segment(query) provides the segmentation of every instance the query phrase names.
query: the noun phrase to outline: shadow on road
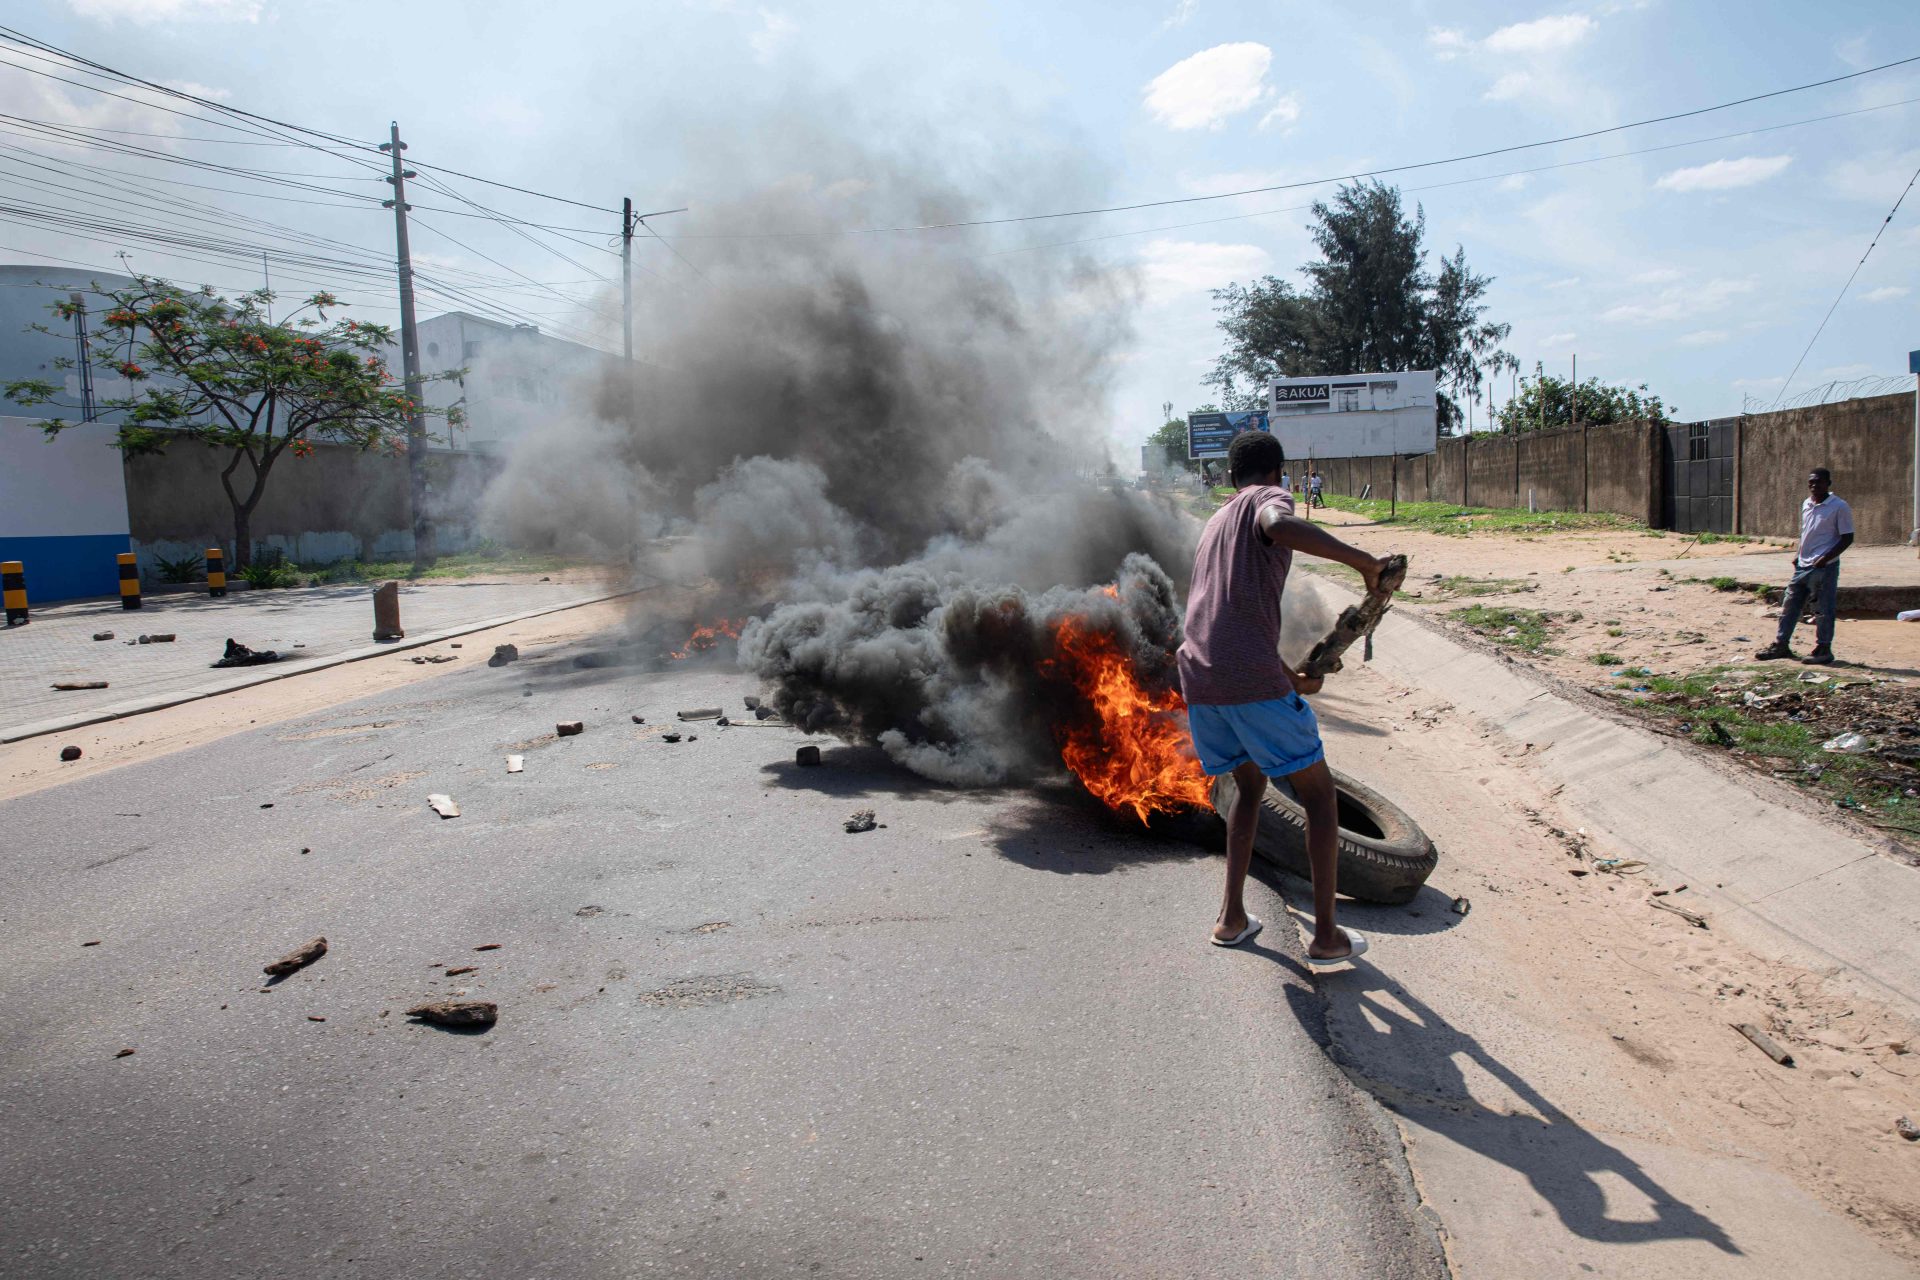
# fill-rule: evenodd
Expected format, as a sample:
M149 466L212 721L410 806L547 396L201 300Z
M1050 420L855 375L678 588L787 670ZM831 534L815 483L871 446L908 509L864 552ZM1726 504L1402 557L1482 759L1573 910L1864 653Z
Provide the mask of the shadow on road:
M1664 1189L1631 1158L1581 1126L1482 1045L1363 961L1357 968L1329 977L1321 990L1337 1001L1358 1005L1329 1037L1325 997L1289 986L1285 993L1292 1012L1349 1078L1387 1107L1466 1149L1522 1174L1568 1230L1583 1238L1617 1245L1679 1239L1699 1239L1730 1255L1742 1253L1719 1225ZM1496 1111L1472 1096L1462 1063L1472 1063L1511 1092L1532 1113ZM1609 1212L1603 1177L1610 1174L1646 1197L1648 1216L1628 1218Z
M1156 816L1152 827L1142 825L1134 815L1115 813L1078 788L1060 787L1022 791L1023 800L988 822L989 843L1001 857L1031 869L1058 874L1107 874L1134 864L1160 860L1205 858L1218 851L1194 840L1188 823Z
M877 747L835 746L816 741L821 748L821 765L803 767L790 758L772 761L761 768L768 785L844 798L880 796L907 797L939 803L951 803L995 798L1003 793L984 789L960 790L934 783L900 766Z

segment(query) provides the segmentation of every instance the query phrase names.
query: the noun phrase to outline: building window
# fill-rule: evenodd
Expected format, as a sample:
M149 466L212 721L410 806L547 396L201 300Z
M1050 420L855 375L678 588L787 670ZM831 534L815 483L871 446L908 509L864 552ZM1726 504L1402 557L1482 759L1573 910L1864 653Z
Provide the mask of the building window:
M432 357L437 357L439 353L439 346L437 342L430 342L427 346L427 354Z
M472 359L479 353L480 347L480 343L476 340L468 340L463 343L463 359Z
M1691 424L1688 429L1688 462L1705 461L1709 459L1709 427L1705 424Z
M1361 395L1362 388L1357 386L1333 387L1331 394L1333 412L1356 412L1362 410Z

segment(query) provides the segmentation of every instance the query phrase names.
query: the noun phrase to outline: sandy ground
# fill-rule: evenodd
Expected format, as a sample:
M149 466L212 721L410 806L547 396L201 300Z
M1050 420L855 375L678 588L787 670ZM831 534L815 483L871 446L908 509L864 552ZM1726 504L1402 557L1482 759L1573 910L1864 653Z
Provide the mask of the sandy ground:
M251 726L293 719L321 709L447 672L454 663L416 663L411 659L422 654L450 656L460 663L485 663L497 644L516 643L525 657L544 648L604 633L625 621L635 609L632 601L605 601L467 635L457 640L342 665L145 714L0 746L0 799L12 798L222 738ZM82 748L82 759L69 763L59 761L60 750L69 744Z
M1556 807L1553 783L1462 709L1358 666L1332 678L1318 702L1333 764L1392 792L1436 840L1442 859L1428 890L1411 908L1349 908L1345 919L1380 936L1374 963L1345 981L1331 1004L1330 1030L1353 1075L1401 1115L1416 1170L1441 1147L1453 1169L1463 1148L1529 1177L1497 1203L1433 1204L1453 1230L1463 1274L1493 1274L1477 1251L1509 1231L1483 1229L1506 1215L1520 1231L1528 1214L1557 1211L1580 1245L1562 1253L1569 1275L1583 1262L1605 1274L1656 1274L1605 1263L1609 1243L1688 1238L1713 1245L1686 1264L1694 1275L1716 1274L1733 1259L1714 1243L1716 1220L1740 1240L1729 1206L1741 1196L1714 1167L1729 1161L1742 1178L1776 1173L1863 1227L1906 1263L1920 1262L1920 1147L1895 1135L1896 1117L1920 1118L1920 1048L1912 1021L1842 993L1828 976L1759 958L1720 934L1648 905L1651 889L1675 890L1660 901L1688 902L1680 887L1590 870L1608 851L1605 832L1581 832ZM1774 1027L1797 1061L1780 1068L1728 1026L1742 1021ZM1564 1184L1590 1178L1606 1208L1582 1215ZM1456 895L1471 903L1464 918L1449 905ZM1743 1222L1750 1243L1764 1224ZM1624 1154L1640 1147L1666 1160Z

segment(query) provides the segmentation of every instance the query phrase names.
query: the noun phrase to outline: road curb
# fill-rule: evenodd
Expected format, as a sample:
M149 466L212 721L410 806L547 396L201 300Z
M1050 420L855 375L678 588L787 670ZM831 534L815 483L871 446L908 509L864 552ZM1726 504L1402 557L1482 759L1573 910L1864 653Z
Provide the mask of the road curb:
M323 657L253 669L211 688L134 700L72 716L35 722L0 731L0 744L9 744L41 736L68 731L201 700L350 663L436 643L469 634L580 607L639 594L652 588L639 587L455 626L394 642L374 644Z

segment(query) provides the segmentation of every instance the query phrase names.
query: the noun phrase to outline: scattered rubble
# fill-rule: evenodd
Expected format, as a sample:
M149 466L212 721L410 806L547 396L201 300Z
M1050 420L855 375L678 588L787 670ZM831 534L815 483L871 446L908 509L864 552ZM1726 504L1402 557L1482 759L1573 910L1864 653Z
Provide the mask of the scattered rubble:
M574 914L579 917L590 918L603 914L605 909L598 905L590 904L577 909Z
M746 709L751 710L757 710L761 708L761 699L753 695L749 695L743 698L743 703Z
M778 718L778 712L768 707L762 706L758 706L754 708L755 719L759 721L765 721Z
M1750 1023L1730 1024L1733 1028L1780 1065L1790 1067L1795 1064L1792 1055L1775 1041L1765 1032Z
M645 717L638 714L631 714L631 722L637 725L644 725L646 722Z
M1681 916L1689 925L1703 930L1709 927L1707 919L1698 913L1662 900L1657 894L1665 891L1657 891L1656 895L1648 899L1650 906Z
M105 641L114 639L116 634L112 631L94 632L91 638L95 641Z
M104 689L109 688L109 681L62 681L53 683L51 687L55 690L64 691L74 691Z
M1920 1126L1915 1125L1907 1116L1901 1116L1896 1121L1894 1127L1895 1132L1902 1138L1908 1141L1920 1141Z
M83 948L97 946L101 945L101 940L95 939L81 944Z
M265 664L280 661L282 656L274 650L256 651L228 637L226 643L224 657L209 665L214 668L230 668Z
M515 754L506 756L506 770L509 774L523 772L524 762L524 756Z
M677 714L680 721L687 722L715 719L723 716L723 708L701 708L679 711Z
M498 950L502 948L504 944L496 943L490 943L474 946L473 950L477 952L484 952Z
M797 765L805 767L819 766L821 762L821 755L820 748L816 745L805 745L797 748L795 760Z
M1831 753L1854 755L1867 753L1872 748L1865 736L1857 732L1848 731L1840 734L1822 743L1822 750Z
M62 748L60 754L60 759L64 762L70 762L78 760L82 757L82 749L77 746L70 745Z
M322 1023L327 1021L326 1016L318 1015L307 1015L307 1020L311 1022Z
M428 802L431 808L443 819L455 818L461 816L461 811L457 803L448 795L440 793L436 793L428 795Z
M1462 896L1454 898L1449 907L1454 914L1464 917L1469 914L1472 908L1471 900Z
M442 1000L423 1003L406 1010L406 1016L436 1025L459 1028L492 1026L497 1020L497 1005L490 1001L464 1000Z
M297 971L324 956L328 950L327 940L322 936L311 940L264 967L263 972L270 976L284 976Z
M844 830L848 833L859 833L873 830L877 828L876 816L874 810L857 810L843 824Z
M493 655L488 660L489 667L501 667L517 661L520 655L516 645L509 643L496 645Z
M411 657L410 661L416 664L436 664L457 661L456 656L449 654L430 654L428 655L418 655Z
M176 640L176 633L152 633L150 634L142 634L137 637L137 644L144 645L158 643L170 643Z
M555 732L559 737L574 736L583 733L585 724L581 721L572 721L570 722L560 722L556 724Z
M132 1048L124 1048L115 1053L115 1058L122 1058L134 1055L137 1051Z
M682 739L682 735L676 732L668 732L661 735L662 741L668 743L679 743Z
M463 966L452 967L445 970L445 976L451 977L474 972L478 969L476 965L465 965Z

